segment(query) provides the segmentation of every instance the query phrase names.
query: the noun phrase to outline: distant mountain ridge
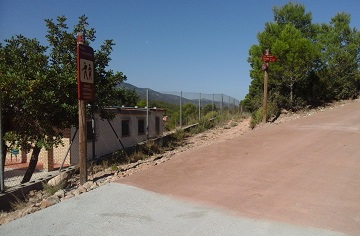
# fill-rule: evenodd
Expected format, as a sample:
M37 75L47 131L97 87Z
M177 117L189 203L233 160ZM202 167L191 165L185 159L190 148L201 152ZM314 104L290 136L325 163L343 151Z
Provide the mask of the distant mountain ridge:
M148 89L149 93L149 101L153 100L156 101L160 101L172 104L179 105L180 103L180 97L179 95L164 93L158 92L148 88L140 88L128 83L122 83L117 86L118 87L133 90L137 93L140 99L142 99L146 100L146 94ZM217 107L222 107L223 105L228 106L229 104L217 100L213 101L209 99L202 98L201 101L201 106L214 103L214 105L219 106ZM182 97L182 104L188 103L192 103L197 106L199 105L199 99L197 98L194 99L190 99Z
M133 90L138 94L140 99L145 99L146 101L146 97L147 89L149 92L149 101L153 100L165 102L178 105L180 104L180 96L171 94L167 94L158 92L148 88L140 88L128 83L122 83L117 87ZM198 99L187 99L183 97L182 98L182 102L183 104L188 103L192 103L196 105L199 103ZM202 99L202 101L201 101L203 105L206 104L211 103L211 101Z

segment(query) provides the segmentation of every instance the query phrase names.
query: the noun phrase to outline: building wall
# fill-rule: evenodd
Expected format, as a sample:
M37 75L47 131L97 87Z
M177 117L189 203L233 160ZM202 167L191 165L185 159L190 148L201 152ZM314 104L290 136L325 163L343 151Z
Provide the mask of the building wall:
M95 153L95 157L97 157L112 153L121 149L132 146L147 139L146 130L146 110L129 109L127 110L123 109L116 114L114 119L110 120L112 128L107 120L102 120L99 116L99 114L95 114L95 130L96 136ZM164 110L156 109L151 109L149 112L149 138L161 136L163 132L163 123L162 119ZM70 154L71 164L77 164L79 160L78 155L79 146L78 139L78 133L77 133L73 144L71 148L71 156ZM93 159L93 148L92 141L87 141L87 160ZM129 135L123 136L122 121L129 120ZM145 132L142 134L138 134L138 120L140 119L144 120L144 128ZM159 129L157 133L155 127L156 125L156 119L159 119ZM73 127L72 134L76 131Z

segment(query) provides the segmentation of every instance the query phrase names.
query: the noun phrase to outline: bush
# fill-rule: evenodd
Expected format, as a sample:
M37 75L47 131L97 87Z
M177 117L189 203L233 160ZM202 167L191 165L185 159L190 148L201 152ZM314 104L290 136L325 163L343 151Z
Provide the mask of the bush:
M263 110L264 109L260 108L259 109L252 113L251 117L250 126L252 129L256 127L256 125L262 122Z

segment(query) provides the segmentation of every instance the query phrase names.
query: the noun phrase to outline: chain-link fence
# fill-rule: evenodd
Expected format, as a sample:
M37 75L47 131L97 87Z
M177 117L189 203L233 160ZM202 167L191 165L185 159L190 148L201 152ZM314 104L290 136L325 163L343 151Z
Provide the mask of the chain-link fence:
M203 119L210 119L214 117L219 114L230 113L234 113L241 112L239 105L239 101L233 97L222 94L209 94L189 92L162 92L165 96L169 96L168 101L173 103L178 110L171 109L167 114L167 126L169 130L175 127L180 127L197 123ZM149 96L150 103L153 98L156 102L156 97Z
M103 145L115 147L110 151L115 152L123 148L123 144L127 146L133 145L149 137L145 134L149 129L149 118L145 116L149 111L154 113L155 117L150 119L150 126L153 125L150 129L159 134L157 129L161 130L160 135L168 131L197 123L203 119L209 119L213 118L219 114L234 113L241 112L239 106L239 101L229 96L222 94L212 94L181 92L164 92L160 93L147 90L146 103L145 107L134 107L128 110L122 109L120 116L107 123L99 118L95 122L105 122L104 126L98 125L94 129L94 123L89 122L88 130L93 126L95 140L99 141L103 140ZM43 179L58 173L62 168L76 164L74 160L78 160L76 151L71 152L72 149L76 149L76 139L79 137L69 127L69 130L65 130L61 145L48 150L41 149L35 169L34 173L31 178L30 182L40 178ZM3 162L4 168L3 175L5 191L14 187L20 185L32 159L32 151L26 151L19 148L14 144L6 142L6 155ZM88 146L90 159L95 158L95 151L91 151L92 147L98 154L101 149L100 147L96 147L89 142ZM162 118L160 123L155 118ZM106 132L99 129L109 129ZM118 141L122 142L120 147ZM96 159L101 155L97 154ZM164 111L159 113L159 109ZM162 128L158 128L161 123ZM75 142L75 147L71 145ZM110 137L114 136L112 140Z

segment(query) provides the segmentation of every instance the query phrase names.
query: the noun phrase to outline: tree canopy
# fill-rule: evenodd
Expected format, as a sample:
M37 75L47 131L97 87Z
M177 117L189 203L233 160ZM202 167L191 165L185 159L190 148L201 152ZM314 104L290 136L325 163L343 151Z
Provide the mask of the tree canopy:
M85 32L85 44L89 45L96 40L95 29L89 27L88 18L84 15L79 17L78 22L70 32L67 22L66 16L58 16L55 21L51 19L46 19L47 33L46 38L49 44L43 47L37 39L29 39L22 35L14 36L6 40L4 45L0 45L0 86L3 114L2 120L4 124L3 134L8 144L14 145L27 151L34 150L32 157L36 161L38 153L42 147L47 149L60 144L64 129L78 125L77 111L78 111L77 93L76 44L77 46L76 36L77 32ZM92 105L98 108L113 105L118 105L120 99L125 103L127 96L136 101L136 97L134 93L118 89L117 85L126 80L126 76L122 72L118 72L108 69L114 44L113 40L105 40L99 49L95 49L95 73L94 77L96 88L96 99ZM4 153L7 147L4 142L5 147Z
M350 29L350 15L346 13L339 13L331 19L330 23L312 24L312 14L305 11L305 5L289 3L281 7L273 7L274 21L266 23L264 31L257 34L258 44L251 46L248 59L251 67L250 76L252 80L249 87L249 91L242 103L250 112L255 112L262 107L264 73L262 67L261 57L268 48L271 54L278 58L277 63L269 63L268 71L269 75L269 101L270 107L268 116L278 113L281 108L295 110L310 106L315 106L340 99L351 99L358 96L360 87L359 60L359 45L360 35L357 29Z

